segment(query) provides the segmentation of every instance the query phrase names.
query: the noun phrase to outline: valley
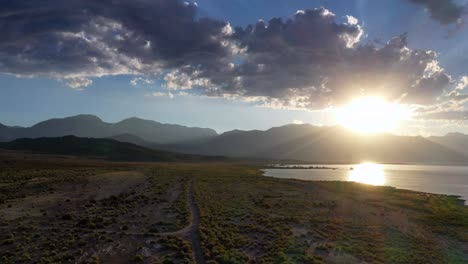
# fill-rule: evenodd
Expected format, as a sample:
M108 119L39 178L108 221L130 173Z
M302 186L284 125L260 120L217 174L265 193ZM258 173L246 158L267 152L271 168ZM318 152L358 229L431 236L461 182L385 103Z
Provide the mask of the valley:
M248 263L270 263L275 261L302 263L384 262L395 263L464 263L468 258L468 209L451 197L344 182L308 182L264 177L259 169L263 165L235 162L173 162L165 163L143 162L113 162L64 156L2 151L0 155L0 216L1 242L0 249L2 263Z

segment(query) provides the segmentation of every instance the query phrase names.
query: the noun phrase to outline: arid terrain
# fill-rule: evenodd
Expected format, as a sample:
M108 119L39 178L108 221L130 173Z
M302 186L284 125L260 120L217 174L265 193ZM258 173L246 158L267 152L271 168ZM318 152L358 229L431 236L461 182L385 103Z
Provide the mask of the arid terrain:
M0 263L466 263L468 259L468 209L453 197L420 193L385 187L374 187L355 183L335 182L307 182L263 177L259 165L223 162L199 163L130 163L80 159L68 156L52 156L0 150Z

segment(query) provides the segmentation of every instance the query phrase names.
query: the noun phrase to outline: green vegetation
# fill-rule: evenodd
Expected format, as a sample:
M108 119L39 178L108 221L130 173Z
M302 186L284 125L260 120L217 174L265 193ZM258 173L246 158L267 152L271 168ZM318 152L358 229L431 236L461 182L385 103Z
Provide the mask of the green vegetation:
M0 263L113 263L115 258L128 263L136 261L157 263L176 257L183 263L191 263L191 248L187 241L181 239L180 248L174 246L166 247L160 241L160 232L173 232L187 225L189 214L186 199L187 186L184 178L158 172L145 164L115 163L73 160L27 160L12 162L6 162L0 173L0 188L5 201L0 207Z
M82 138L74 136L65 136L54 138L42 138L32 139L28 138L18 139L5 143L0 143L0 148L16 150L36 151L42 153L65 155L72 155L99 158L116 161L186 161L219 160L223 157L212 157L196 155L181 154L150 149L133 144L110 139L88 138Z
M116 261L130 263L195 263L195 252L200 250L206 263L465 263L468 259L468 210L453 197L427 194L384 187L375 187L346 182L309 182L263 177L257 167L230 163L206 163L202 164L176 163L120 163L58 159L9 158L8 162L1 162L0 186L3 202L0 206L0 263L112 263ZM196 224L192 223L193 207L190 203L193 192L195 208L200 216Z
M167 236L169 237L164 237L159 240L159 244L160 243L164 249L172 250L174 253L166 255L163 261L165 263L193 263L192 253L192 249L190 244L185 240L171 236Z
M189 175L195 179L194 189L201 214L200 234L205 259L220 263L353 263L363 261L370 263L464 263L468 260L466 237L468 233L468 210L452 197L425 194L386 187L377 187L345 182L307 182L292 180L285 180L263 177L256 168L226 164L222 166L218 165L188 165L175 167L165 166L160 169L171 171L175 175Z

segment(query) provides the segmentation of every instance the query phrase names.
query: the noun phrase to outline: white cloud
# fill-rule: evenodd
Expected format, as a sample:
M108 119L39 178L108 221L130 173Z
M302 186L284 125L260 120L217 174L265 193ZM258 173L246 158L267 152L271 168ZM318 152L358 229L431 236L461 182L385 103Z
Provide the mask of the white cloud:
M155 97L170 97L168 98L172 99L176 96L172 93L170 92L164 93L166 92L154 92L150 93L147 93L143 96L148 97L152 96ZM187 95L187 93L181 93L183 92L176 94L178 95L182 95L180 96Z
M305 123L304 121L295 119L295 120L292 121L293 124L301 125Z
M357 25L359 21L358 20L358 19L353 16L349 15L346 16L347 22L350 25Z
M222 28L222 33L227 36L229 36L233 34L233 30L230 24L231 23L227 23L223 29Z
M208 78L199 78L201 72L196 70L188 74L178 69L176 69L166 74L164 78L166 82L165 87L172 90L186 90L191 89L195 87L199 87L208 88L212 86Z
M152 80L140 77L136 77L132 79L131 78L130 83L131 85L136 87L137 86L139 85L137 84L145 84L149 85L150 84L154 84L154 81Z
M65 83L71 88L80 90L84 88L85 87L87 87L93 83L93 81L87 78L83 77L70 77L72 78L67 78L65 79Z
M168 95L166 93L158 92L154 92L150 95L157 97L160 97Z
M465 76L461 77L459 82L456 87L456 90L462 90L468 87L468 76Z

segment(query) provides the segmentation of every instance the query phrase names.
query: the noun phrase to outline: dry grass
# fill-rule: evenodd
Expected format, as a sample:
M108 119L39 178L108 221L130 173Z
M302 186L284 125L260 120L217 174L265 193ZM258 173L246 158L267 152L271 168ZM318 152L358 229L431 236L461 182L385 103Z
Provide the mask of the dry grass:
M187 226L190 220L190 213L187 202L188 182L192 180L196 203L200 211L200 235L203 254L207 263L468 263L468 210L451 197L342 182L309 182L263 177L257 167L239 164L221 163L187 164L119 163L17 154L3 156L0 151L0 192L3 196L0 205L0 263L157 263L171 260L176 263L193 263L192 250L189 242L175 232Z

